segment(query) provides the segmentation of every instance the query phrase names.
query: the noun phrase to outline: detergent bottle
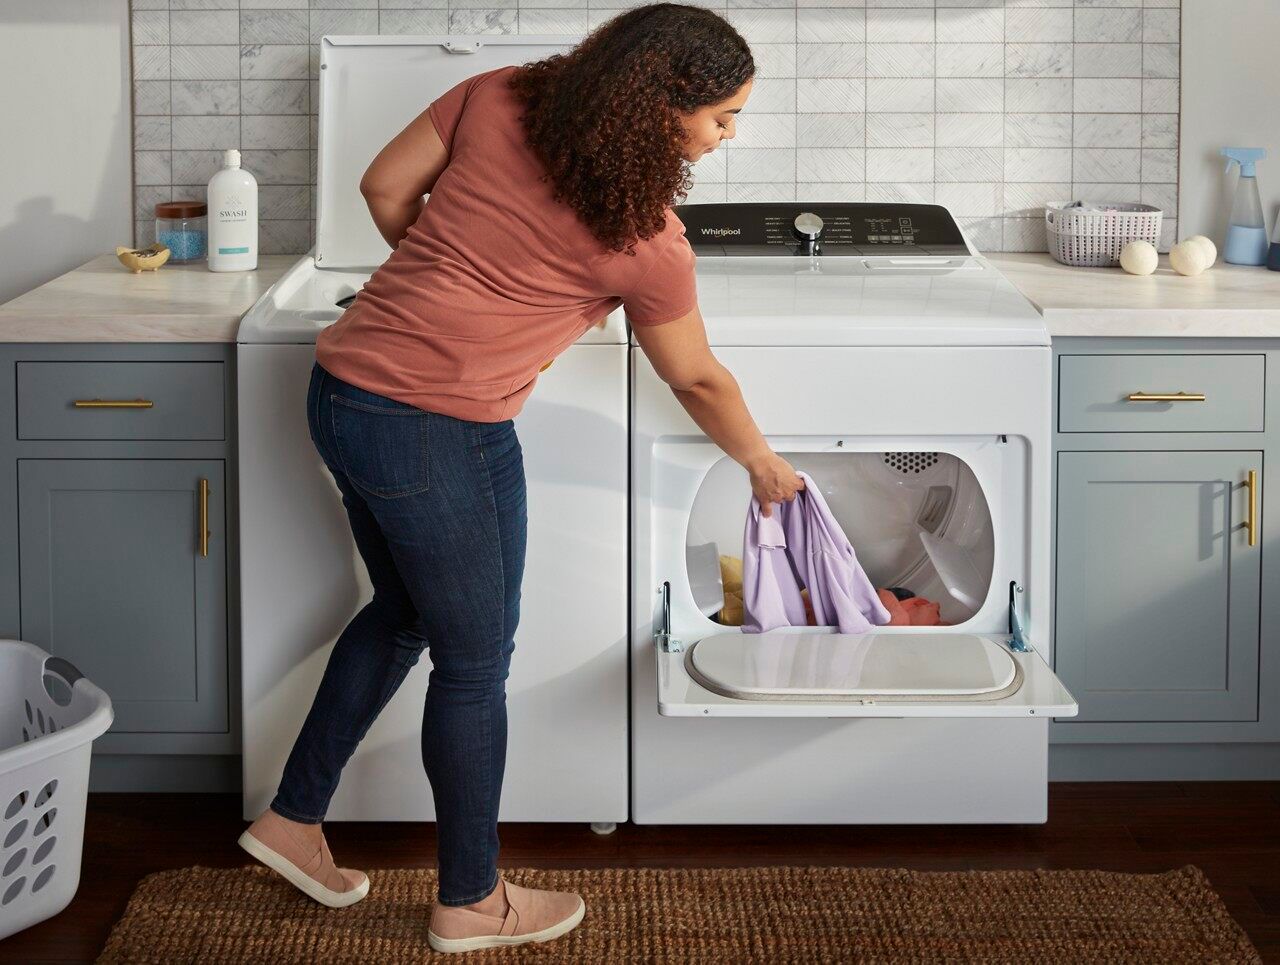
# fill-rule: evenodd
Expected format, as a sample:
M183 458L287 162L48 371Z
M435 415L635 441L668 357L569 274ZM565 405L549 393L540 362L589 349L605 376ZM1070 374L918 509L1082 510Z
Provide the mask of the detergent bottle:
M1239 164L1240 171L1224 248L1224 260L1230 263L1242 265L1263 265L1267 259L1268 242L1256 176L1255 161L1265 158L1265 148L1223 148L1220 153L1228 158L1226 171L1230 172L1232 164Z

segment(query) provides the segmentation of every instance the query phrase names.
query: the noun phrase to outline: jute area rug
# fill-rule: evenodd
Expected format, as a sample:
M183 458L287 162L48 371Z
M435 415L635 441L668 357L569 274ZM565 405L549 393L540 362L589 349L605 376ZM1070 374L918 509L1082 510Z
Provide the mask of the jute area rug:
M332 910L311 901L264 866L219 869L197 866L151 874L138 884L98 963L272 963L419 963L429 960L470 962L679 963L797 962L1028 963L1261 963L1258 954L1199 869L1191 865L1156 875L1067 870L937 872L845 867L766 867L735 869L647 869L565 870L503 869L506 879L525 886L578 891L587 903L586 918L573 932L548 943L441 956L427 946L426 931L436 886L434 870L372 870L369 897L349 908Z

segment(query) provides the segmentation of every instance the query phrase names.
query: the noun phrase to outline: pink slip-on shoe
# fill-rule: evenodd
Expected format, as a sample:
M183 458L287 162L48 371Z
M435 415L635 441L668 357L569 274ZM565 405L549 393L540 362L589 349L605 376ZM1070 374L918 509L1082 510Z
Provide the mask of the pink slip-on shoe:
M321 838L318 850L291 826L291 822L268 808L238 839L238 844L251 855L280 874L311 898L329 907L337 908L351 905L365 897L369 889L369 878L359 871L337 867L325 840Z
M585 913L585 903L577 893L530 889L500 879L509 908L505 916L491 916L465 908L436 904L428 931L428 942L433 949L440 952L463 952L491 947L548 941L567 933L580 923Z

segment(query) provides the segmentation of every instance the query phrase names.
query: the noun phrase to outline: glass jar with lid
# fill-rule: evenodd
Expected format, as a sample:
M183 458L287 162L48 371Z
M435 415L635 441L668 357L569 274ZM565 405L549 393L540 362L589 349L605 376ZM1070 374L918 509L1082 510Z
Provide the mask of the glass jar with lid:
M202 201L184 201L159 202L155 206L156 225L155 229L156 241L170 249L170 263L183 263L204 259L207 251L207 204Z

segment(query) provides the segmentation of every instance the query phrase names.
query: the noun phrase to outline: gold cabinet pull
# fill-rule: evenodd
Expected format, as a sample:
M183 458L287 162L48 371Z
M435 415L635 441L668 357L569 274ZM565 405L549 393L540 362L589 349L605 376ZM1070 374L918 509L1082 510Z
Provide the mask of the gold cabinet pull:
M1153 402L1205 401L1205 395L1201 393L1190 393L1180 391L1176 393L1148 393L1140 390L1129 394L1126 398L1130 401Z
M1248 494L1248 504L1246 526L1249 547L1256 545L1257 531L1257 471L1248 469L1246 486Z
M202 478L199 482L199 538L200 554L203 558L208 556L208 546L210 533L208 529L208 507L209 485L208 480Z
M151 401L139 398L132 400L105 400L97 398L89 400L74 400L74 407L81 408L151 408L155 404Z

